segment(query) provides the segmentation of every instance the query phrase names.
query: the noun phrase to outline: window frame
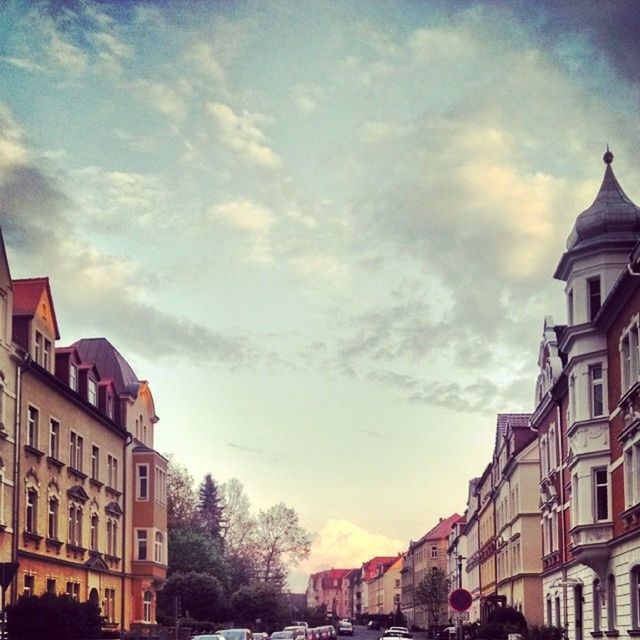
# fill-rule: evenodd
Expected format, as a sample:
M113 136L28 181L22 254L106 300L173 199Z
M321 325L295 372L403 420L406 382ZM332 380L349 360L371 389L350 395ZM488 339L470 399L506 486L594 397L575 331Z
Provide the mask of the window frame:
M149 463L136 463L136 501L149 501L150 487ZM144 468L144 475L141 473Z
M609 477L608 468L606 467L594 467L592 470L592 494L593 514L594 522L599 522L608 521L610 516L609 499ZM603 493L606 507L606 514L603 518L600 510L601 506L601 497ZM598 474L604 474L604 481L598 479Z
M27 445L38 451L39 433L40 409L36 406L29 403L27 410ZM34 415L36 419L32 419Z

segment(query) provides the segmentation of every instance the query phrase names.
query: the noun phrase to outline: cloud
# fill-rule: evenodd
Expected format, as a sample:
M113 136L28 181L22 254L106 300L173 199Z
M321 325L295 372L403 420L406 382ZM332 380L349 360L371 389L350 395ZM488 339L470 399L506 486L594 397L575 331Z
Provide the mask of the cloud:
M242 451L255 454L262 456L266 456L269 455L265 450L258 448L251 447L239 444L232 442L228 442L227 445L231 448Z
M47 51L52 60L66 71L79 75L83 74L87 70L88 64L88 57L83 50L63 38L55 32L52 31L47 46Z
M296 85L294 88L294 98L301 111L305 113L310 113L316 110L320 101L324 98L325 92L323 88L318 86Z
M23 70L42 73L47 70L41 65L33 61L26 58L15 57L9 56L0 56L0 61L1 61Z
M225 73L221 63L217 58L212 45L204 42L199 42L194 44L186 51L185 55L186 61L194 62L199 69L206 75L208 79L220 84L225 83Z
M310 573L326 569L330 567L349 568L359 567L362 563L376 556L383 555L393 556L403 551L406 547L406 542L367 531L350 520L330 518L326 520L313 539L309 558L302 563L299 568Z
M279 167L282 162L280 157L270 148L265 144L266 136L257 125L266 119L262 114L249 112L245 110L238 114L230 106L217 102L210 102L205 106L216 125L220 142L228 148L236 152L248 162L267 168L273 169Z
M29 154L22 145L21 132L5 106L0 111L0 160L4 169L0 183L0 218L6 243L15 251L14 274L18 263L29 269L25 276L46 274L50 276L59 315L71 318L82 332L102 334L106 333L117 343L149 358L167 357L182 357L198 362L209 362L230 368L253 366L263 357L261 350L246 337L226 334L174 314L163 312L148 301L157 283L133 261L102 253L82 239L73 219L77 203L62 190L59 183L29 159ZM130 177L125 174L111 175L116 182L130 187Z
M246 258L256 262L270 262L272 258L270 243L270 232L276 218L271 210L246 199L222 203L212 208L210 213L215 217L223 220L233 228L250 236L250 249Z
M134 89L139 100L149 105L162 114L177 122L181 122L187 114L187 103L181 94L174 88L168 84L163 82L146 79L139 79L134 84Z

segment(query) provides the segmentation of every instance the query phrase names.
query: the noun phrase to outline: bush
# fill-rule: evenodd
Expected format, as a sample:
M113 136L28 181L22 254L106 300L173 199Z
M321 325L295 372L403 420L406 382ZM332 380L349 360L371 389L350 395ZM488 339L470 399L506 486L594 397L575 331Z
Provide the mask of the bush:
M490 622L480 626L477 631L477 637L487 640L504 640L507 635L504 624L497 622Z
M561 640L564 636L564 629L560 627L540 625L540 626L535 625L530 628L527 636L529 640Z
M32 640L36 638L47 638L47 640L73 640L100 637L103 620L100 615L100 611L97 605L89 602L81 603L73 600L67 595L45 594L41 596L21 596L17 603L7 608L7 625L8 635L14 640Z

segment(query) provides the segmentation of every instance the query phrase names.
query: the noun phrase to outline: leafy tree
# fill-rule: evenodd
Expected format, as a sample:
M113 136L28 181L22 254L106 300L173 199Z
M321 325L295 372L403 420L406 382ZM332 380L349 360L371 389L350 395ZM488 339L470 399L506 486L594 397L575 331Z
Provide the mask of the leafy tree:
M222 503L222 518L221 535L223 539L225 550L232 555L247 556L250 552L256 525L255 519L250 515L250 504L241 482L237 478L233 478L221 485L220 492Z
M169 620L173 615L175 598L178 597L178 612L181 617L188 616L197 620L220 621L224 619L227 612L227 604L222 585L216 577L192 571L187 573L174 573L168 578L158 596L158 608L159 616Z
M79 603L66 595L45 594L41 596L20 597L16 605L8 607L7 613L8 619L8 636L16 640L31 640L35 638L47 638L47 640L69 640L98 637L100 633L103 620L100 615L98 606L90 602Z
M167 515L168 529L197 527L199 523L197 500L194 490L194 480L187 468L174 460L173 456L168 455L167 482Z
M446 575L441 569L434 567L431 571L426 574L416 587L415 592L415 600L417 604L426 606L429 620L431 624L438 625L441 617L446 613L445 605L448 599L449 587L449 581Z
M218 540L221 536L221 523L223 515L223 510L217 484L210 473L206 473L198 489L198 508L200 520L203 528L212 538Z
M310 534L299 524L297 512L283 503L279 503L265 511L259 511L255 535L256 567L256 576L263 581L284 584L287 576L287 567L293 565L308 557L310 550Z
M187 573L191 571L212 575L219 579L221 583L226 586L229 581L229 566L221 552L218 544L207 535L201 531L188 528L175 528L169 530L168 536L169 554L168 574L179 573Z
M255 583L240 588L231 596L231 605L235 621L253 627L257 620L261 621L261 627L271 629L280 628L289 622L289 608L284 594L276 585L264 583Z

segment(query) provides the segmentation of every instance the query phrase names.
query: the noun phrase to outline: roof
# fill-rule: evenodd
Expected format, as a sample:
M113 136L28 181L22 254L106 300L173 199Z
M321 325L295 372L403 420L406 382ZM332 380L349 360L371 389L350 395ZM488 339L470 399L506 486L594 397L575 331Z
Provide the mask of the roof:
M49 299L56 339L59 339L59 331L48 277L38 277L40 278L17 279L12 281L13 289L13 315L26 317L30 318L34 316L43 294L46 293Z
M612 169L613 154L607 146L607 152L602 156L606 166L602 183L593 203L577 217L566 244L567 250L563 255L556 270L555 277L565 279L568 259L577 253L584 253L605 246L631 250L640 237L640 208L625 194Z
M532 414L526 413L501 413L497 415L497 425L494 451L497 451L499 447L499 437L505 437L509 428L528 428L530 424L530 419Z
M455 513L446 518L441 518L438 523L415 543L414 546L418 546L428 541L435 541L443 539L447 539L451 529L462 517L457 513Z
M83 362L95 364L102 378L112 378L117 393L127 393L135 397L138 392L140 381L130 365L113 345L105 338L87 338L75 342L72 346L76 348Z
M397 556L378 556L362 564L364 573L363 579L366 581L370 580L376 576L380 567L385 567L391 565L397 558Z

